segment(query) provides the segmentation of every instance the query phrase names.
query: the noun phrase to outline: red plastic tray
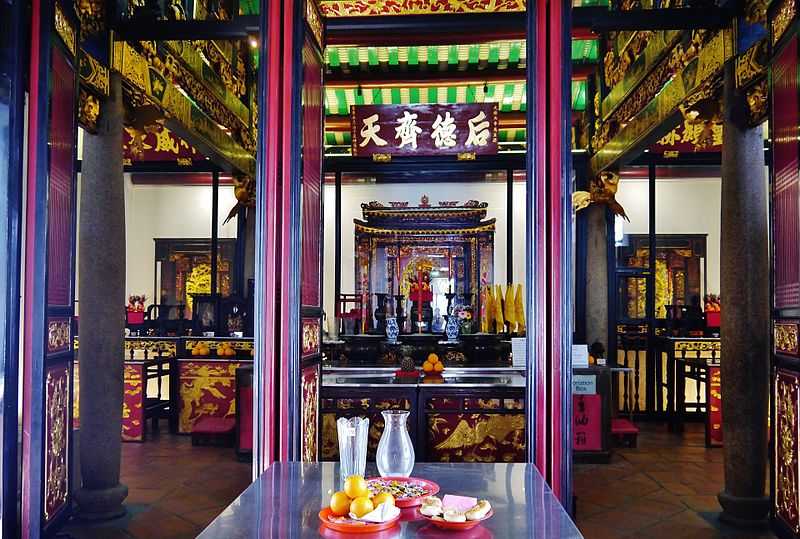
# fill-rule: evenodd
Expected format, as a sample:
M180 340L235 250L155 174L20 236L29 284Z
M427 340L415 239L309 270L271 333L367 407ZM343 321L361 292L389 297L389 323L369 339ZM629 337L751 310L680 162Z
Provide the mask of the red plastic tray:
M406 482L410 482L422 484L426 487L426 493L421 496L412 498L398 499L395 500L395 505L400 508L414 507L420 505L424 497L432 496L438 493L440 489L439 485L435 482L420 478L410 477L400 477L388 476L386 477L376 477L368 478L367 482L375 480Z
M354 524L333 522L328 519L332 513L331 509L328 507L323 509L318 513L323 526L336 531L355 534L362 534L378 532L389 529L396 525L400 519L400 515L386 522L380 523L374 523Z
M479 525L493 516L493 509L490 509L489 513L482 519L463 522L450 522L436 519L420 514L423 518L438 528L445 530L458 531L469 530Z

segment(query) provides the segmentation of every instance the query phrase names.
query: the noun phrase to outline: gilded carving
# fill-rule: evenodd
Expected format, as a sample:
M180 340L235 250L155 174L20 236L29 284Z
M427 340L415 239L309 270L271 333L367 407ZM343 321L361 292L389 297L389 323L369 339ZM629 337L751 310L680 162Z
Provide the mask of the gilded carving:
M677 352L681 351L706 352L721 352L721 341L718 339L709 339L711 340L695 341L679 340L674 343L674 351Z
M324 26L317 2L314 0L306 0L306 22L313 36L320 48L324 48L323 34L324 32Z
M68 349L71 341L71 325L69 319L55 319L48 322L48 353L63 351Z
M766 43L763 39L750 48L744 53L736 57L734 69L736 83L736 87L740 88L746 85L758 77L765 75L767 68L765 64L766 49Z
M99 35L105 28L105 2L98 0L77 0L76 6L80 20L81 29L84 34Z
M73 56L76 54L76 43L77 39L75 30L70 23L61 8L58 2L55 2L54 26L56 31Z
M724 29L718 32L706 40L703 31L694 31L691 41L685 46L676 46L667 58L670 65L675 67L678 71L667 70L669 83L660 87L650 102L640 101L644 106L636 112L630 110L634 115L621 124L617 132L612 134L605 145L594 148L596 152L592 157L590 163L591 174L597 174L612 165L634 145L677 110L680 104L689 96L702 89L703 83L720 72L724 63L733 53L731 30ZM654 83L648 88L652 89L659 85Z
M389 15L430 15L434 14L520 12L525 12L525 0L411 0L400 2L393 0L323 0L320 5L323 16L328 18L339 17Z
M318 354L320 350L320 324L318 319L304 319L302 323L302 356L305 357Z
M767 9L769 4L769 0L745 0L744 11L745 21L749 24L759 24L766 27L767 15Z
M97 121L100 111L100 104L98 98L81 88L79 91L79 96L78 119L79 123L90 132L96 132L97 128Z
M180 394L179 433L191 433L194 423L201 417L233 417L235 413L235 371L242 364L238 362L196 361L180 363L179 388Z
M768 90L767 79L765 78L747 90L746 95L746 100L748 108L748 120L749 124L754 126L760 124L766 116L768 111Z
M798 475L797 464L798 422L797 412L798 400L798 377L779 371L776 377L775 389L776 423L775 457L774 461L775 471L775 509L776 515L790 526L795 533L800 532L800 519L798 515Z
M798 348L798 323L793 322L789 323L783 323L779 322L775 324L774 330L775 352L796 355L797 355L800 350Z
M302 460L305 462L315 462L317 459L317 428L318 406L318 382L317 367L315 366L307 370L302 378L303 414L302 412L303 437Z
M126 354L129 354L131 350L146 350L149 354L156 355L160 354L173 357L177 356L177 343L173 340L145 339L137 338L135 339L126 339L124 345Z
M69 366L49 369L46 377L45 390L46 401L45 410L45 422L46 442L44 460L45 483L44 488L44 505L43 509L45 521L49 520L67 503L68 487L68 451L69 385L70 381Z
M82 50L80 55L79 70L81 82L101 95L106 96L109 94L109 69L98 62L94 57Z
M783 0L775 14L772 21L772 32L771 37L772 45L775 45L780 39L795 17L795 0Z

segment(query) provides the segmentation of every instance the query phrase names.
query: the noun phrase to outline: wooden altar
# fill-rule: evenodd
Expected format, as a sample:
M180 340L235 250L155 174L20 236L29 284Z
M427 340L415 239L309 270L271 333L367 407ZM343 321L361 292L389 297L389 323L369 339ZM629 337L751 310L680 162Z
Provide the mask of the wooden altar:
M457 201L438 201L432 204L424 194L418 206L409 206L409 202L390 202L386 205L377 201L362 204L363 220L355 219L355 293L362 298L362 329L367 332L380 327L380 322L386 312L402 317L416 307L417 289L424 289L431 311L439 309L443 315L450 304L446 294L455 294L465 304L480 308L478 290L494 282L493 266L495 219L486 219L488 203L471 200L459 206ZM408 321L406 330L415 332L418 328ZM424 331L431 332L429 320Z

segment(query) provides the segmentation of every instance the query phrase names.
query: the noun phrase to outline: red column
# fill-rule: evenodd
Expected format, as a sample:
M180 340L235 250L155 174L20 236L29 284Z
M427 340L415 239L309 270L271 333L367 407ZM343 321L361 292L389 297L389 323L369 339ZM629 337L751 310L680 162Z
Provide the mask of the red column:
M569 477L570 459L568 411L570 407L570 392L567 386L570 375L571 314L568 309L570 284L568 279L570 259L568 188L569 138L568 114L570 102L565 83L570 79L569 59L564 56L564 40L569 38L563 23L570 4L558 1L539 0L534 4L529 4L529 17L533 16L534 61L529 68L528 85L532 86L531 123L528 130L531 201L531 256L528 263L532 266L530 332L530 358L532 362L533 403L531 424L534 431L533 460L558 497L567 505L569 501Z

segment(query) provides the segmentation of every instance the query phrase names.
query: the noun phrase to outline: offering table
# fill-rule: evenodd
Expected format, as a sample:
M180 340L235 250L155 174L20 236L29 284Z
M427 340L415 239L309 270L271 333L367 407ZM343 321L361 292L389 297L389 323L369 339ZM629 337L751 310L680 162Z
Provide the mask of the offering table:
M440 494L452 493L478 497L491 503L494 515L469 533L469 537L535 537L541 539L578 539L583 537L532 464L417 463L411 475L437 482L441 488ZM251 485L200 534L201 539L231 539L263 537L292 537L297 538L346 537L321 527L318 512L329 504L329 492L340 488L338 463L303 464L299 463L275 463ZM398 525L381 533L392 538L445 536L426 520L419 520L415 508L405 510ZM367 464L367 476L377 475L374 464Z

